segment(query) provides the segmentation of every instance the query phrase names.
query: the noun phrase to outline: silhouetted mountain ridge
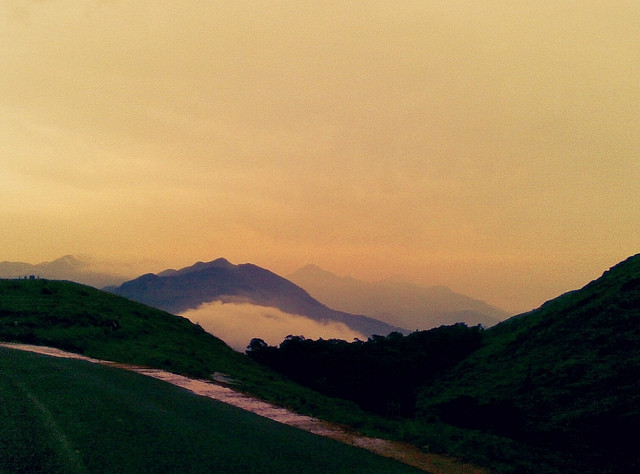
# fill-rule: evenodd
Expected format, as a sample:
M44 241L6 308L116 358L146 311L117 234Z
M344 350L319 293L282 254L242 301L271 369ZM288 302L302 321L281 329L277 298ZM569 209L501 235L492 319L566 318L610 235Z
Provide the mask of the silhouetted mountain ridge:
M177 314L187 310L197 308L204 303L216 301L233 302L246 302L258 305L275 307L287 313L302 315L320 322L340 322L352 329L366 335L378 334L385 335L393 331L407 331L366 316L352 314L331 309L313 298L303 289L286 279L270 271L250 263L234 265L224 259L218 259L211 262L199 262L191 266L176 270L169 270L156 274L147 274L124 283L118 287L108 290L133 300Z
M229 269L234 267L234 265L224 258L219 258L210 262L206 262L198 261L194 265L177 270L171 269L165 270L157 274L157 275L161 277L170 276L180 276L189 273L205 270L209 268L227 268Z

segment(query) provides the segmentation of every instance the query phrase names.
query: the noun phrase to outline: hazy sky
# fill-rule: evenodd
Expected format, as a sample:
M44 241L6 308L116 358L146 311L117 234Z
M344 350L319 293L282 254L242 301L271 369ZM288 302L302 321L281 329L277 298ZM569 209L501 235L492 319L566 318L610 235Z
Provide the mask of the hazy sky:
M600 275L602 271L640 249L640 1L491 0L349 1L2 0L0 8L0 260L39 262L72 253L145 264L148 272L224 256L235 263L252 262L284 275L310 262L338 274L373 280L394 276L419 284L441 284L513 311L526 310Z

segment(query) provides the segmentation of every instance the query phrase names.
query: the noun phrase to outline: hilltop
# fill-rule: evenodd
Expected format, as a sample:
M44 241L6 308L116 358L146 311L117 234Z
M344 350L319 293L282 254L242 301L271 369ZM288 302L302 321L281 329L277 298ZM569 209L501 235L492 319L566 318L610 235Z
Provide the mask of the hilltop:
M0 338L4 340L54 346L94 357L157 367L197 376L206 376L212 372L238 369L242 359L221 340L183 318L96 289L92 287L71 282L36 279L32 280L0 280Z
M60 280L69 280L100 288L111 285L118 285L127 279L123 274L123 269L115 265L102 266L88 258L71 255L66 255L51 261L42 262L35 264L5 261L0 262L0 278L7 278L12 279L32 276L42 278Z

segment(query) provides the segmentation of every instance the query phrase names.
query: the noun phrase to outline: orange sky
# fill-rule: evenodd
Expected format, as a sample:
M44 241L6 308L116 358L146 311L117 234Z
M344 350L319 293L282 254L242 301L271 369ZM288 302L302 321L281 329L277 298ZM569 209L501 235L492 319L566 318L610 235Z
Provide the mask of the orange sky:
M394 276L420 284L441 284L513 311L527 310L562 292L581 286L610 266L640 250L640 2L630 1L359 1L137 1L5 0L0 5L0 260L38 262L73 253L138 264L141 273L224 256L235 263L252 262L284 275L310 262L336 273L371 280Z

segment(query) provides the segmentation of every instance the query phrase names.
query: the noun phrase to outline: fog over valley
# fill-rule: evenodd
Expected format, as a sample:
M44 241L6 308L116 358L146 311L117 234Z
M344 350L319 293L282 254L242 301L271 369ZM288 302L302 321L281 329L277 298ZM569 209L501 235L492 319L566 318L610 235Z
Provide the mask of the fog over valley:
M350 342L355 338L366 340L366 336L351 329L342 323L334 322L322 323L303 316L287 313L273 307L262 306L245 303L224 303L220 301L203 304L196 309L185 311L181 315L198 324L204 329L220 338L237 351L244 352L250 341L254 337L262 339L269 345L277 345L289 335L302 335L306 338L315 339L342 339Z

